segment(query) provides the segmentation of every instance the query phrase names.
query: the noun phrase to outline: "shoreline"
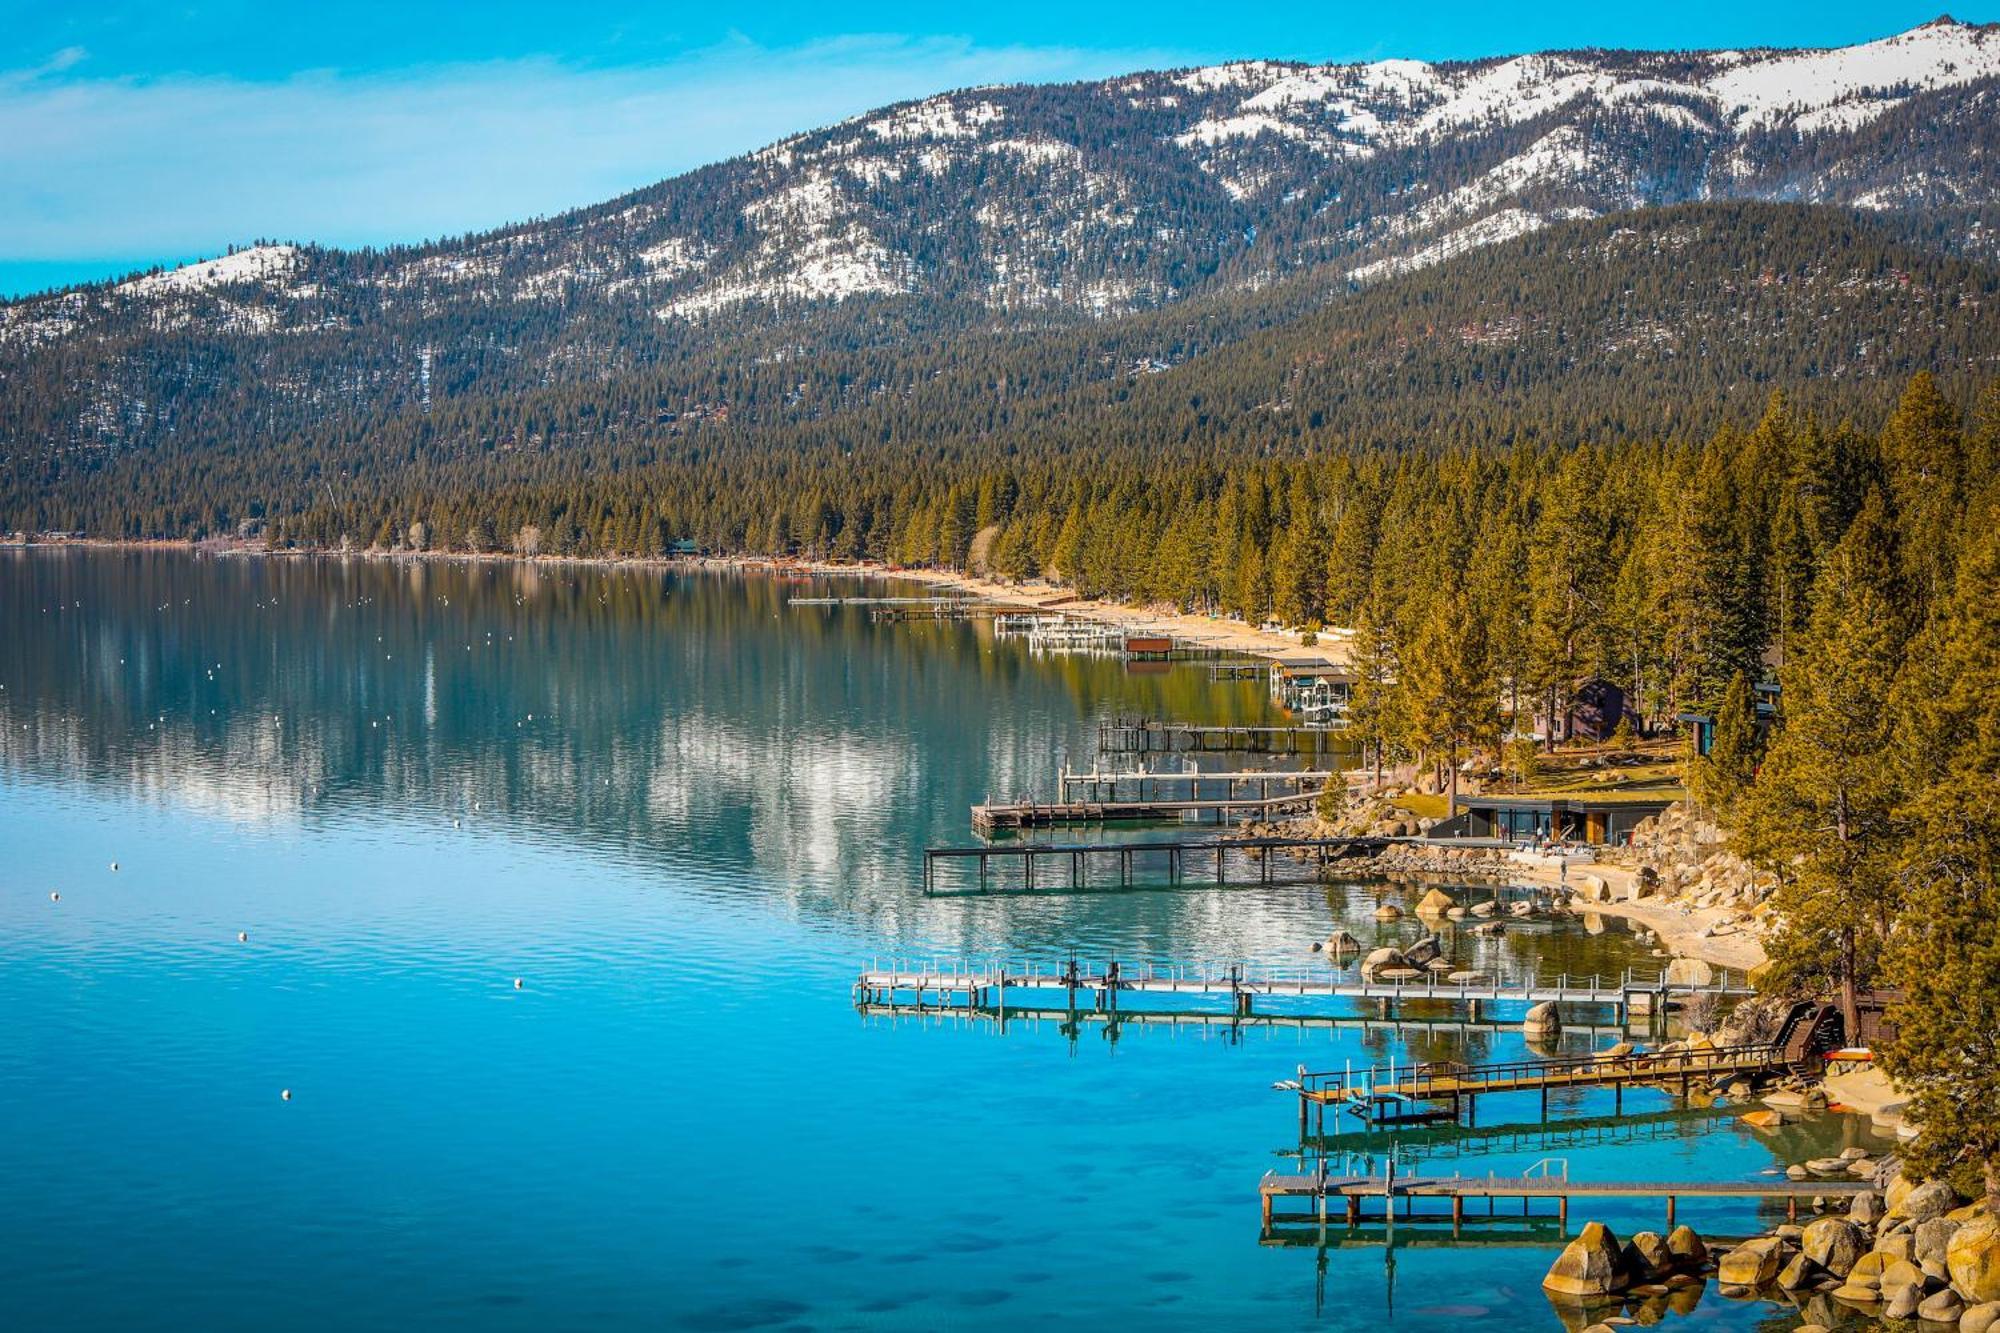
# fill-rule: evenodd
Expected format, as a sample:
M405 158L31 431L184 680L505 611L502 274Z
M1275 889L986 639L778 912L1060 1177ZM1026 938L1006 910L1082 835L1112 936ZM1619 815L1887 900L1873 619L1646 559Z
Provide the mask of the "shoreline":
M1598 863L1579 863L1566 882L1571 894L1568 905L1573 911L1623 918L1640 924L1657 934L1661 945L1672 957L1685 957L1747 973L1769 960L1757 935L1739 928L1718 936L1707 933L1712 927L1734 923L1732 914L1725 908L1682 909L1663 900L1644 898L1635 899L1614 896L1631 886L1637 875L1627 867ZM1518 863L1521 875L1536 884L1564 885L1559 866ZM1579 894L1580 876L1594 875L1611 887L1613 897L1605 901L1592 901Z
M260 544L230 540L85 538L13 544L15 550L101 549L135 551L175 550L216 556L279 559L352 559L604 567L629 566L653 570L696 569L900 581L962 591L977 602L1028 612L1044 611L1117 626L1136 636L1168 637L1192 646L1277 661L1297 661L1303 653L1317 655L1329 665L1348 665L1346 644L1338 639L1304 646L1296 632L1266 630L1225 618L1152 609L1080 597L1061 586L1038 580L1016 585L973 574L930 568L903 568L871 562L831 562L742 555L636 556L523 555L515 552L393 551L374 548L339 550L312 548L274 549Z

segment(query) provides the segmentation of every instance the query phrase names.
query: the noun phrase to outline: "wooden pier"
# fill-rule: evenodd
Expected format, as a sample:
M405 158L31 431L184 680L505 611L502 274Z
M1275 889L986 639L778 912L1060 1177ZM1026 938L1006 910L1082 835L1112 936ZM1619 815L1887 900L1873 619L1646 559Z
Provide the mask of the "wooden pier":
M1006 1012L1011 995L1044 1009L1118 1011L1128 995L1224 1000L1229 1014L1246 1017L1260 1011L1299 1014L1317 1004L1319 1013L1336 1012L1331 1006L1371 1005L1386 1019L1405 1001L1432 1001L1459 1005L1474 1022L1494 1003L1525 1006L1546 1002L1603 1008L1620 1024L1636 1012L1661 1013L1671 999L1703 994L1737 997L1753 993L1749 987L1726 984L1693 987L1630 971L1610 977L1526 974L1455 982L1432 974L1405 981L1366 981L1325 974L1280 975L1234 965L1160 967L1109 962L1098 966L1072 959L1055 964L999 961L877 965L861 973L853 987L858 1004ZM1352 1101L1352 1090L1389 1082L1374 1069L1361 1075L1301 1072L1294 1086L1304 1106L1338 1104ZM1442 1086L1443 1071L1423 1066L1404 1075L1422 1085L1400 1090L1413 1099ZM1468 1085L1480 1079L1479 1067L1453 1066ZM1470 1086L1461 1095L1512 1089ZM1643 1081L1628 1072L1625 1082Z
M1364 1176L1335 1175L1326 1170L1290 1175L1267 1173L1259 1184L1263 1232L1268 1238L1278 1226L1326 1225L1331 1214L1346 1226L1358 1226L1371 1208L1377 1218L1398 1225L1449 1223L1455 1236L1467 1220L1467 1201L1487 1203L1487 1216L1496 1216L1499 1202L1519 1203L1524 1218L1535 1200L1554 1200L1559 1228L1566 1230L1571 1198L1656 1198L1664 1201L1667 1229L1674 1225L1677 1200L1685 1198L1727 1198L1786 1202L1788 1216L1795 1220L1801 1200L1810 1207L1815 1198L1850 1198L1873 1187L1862 1181L1793 1181L1779 1177L1753 1181L1579 1181L1554 1171L1555 1162L1543 1162L1517 1177L1411 1176L1399 1178L1394 1172ZM1304 1199L1307 1212L1280 1213L1279 1202ZM1442 1200L1443 1208L1419 1211L1418 1200Z
M1316 792L1344 776L1340 771L1324 769L1301 770L1155 771L1142 769L1130 771L1063 772L1060 776L1060 803L1183 800L1201 799L1205 789L1212 795L1220 789L1221 800Z
M975 832L985 835L1001 829L1071 826L1125 822L1229 823L1262 820L1310 809L1318 798L1316 789L1275 796L1237 799L1185 800L984 803L971 807L971 822Z
M788 605L828 607L833 606L900 607L953 607L983 605L977 599L967 595L951 596L839 596L831 597L797 596L788 599Z
M1091 1008L1068 1009L1064 1005L985 998L967 1008L961 998L938 996L888 1001L857 997L856 1008L864 1017L897 1020L994 1022L1004 1031L1023 1024L1031 1028L1049 1024L1073 1030L1086 1023L1114 1030L1126 1026L1226 1031L1232 1038L1261 1029L1276 1031L1348 1030L1383 1034L1432 1035L1440 1033L1518 1034L1519 1020L1475 1019L1461 1012L1432 1017L1354 1013L1252 1011L1246 1014L1233 1009ZM1567 1025L1565 1031L1601 1035L1625 1035L1628 1026L1621 1021L1580 1019Z
M1098 749L1101 754L1134 754L1202 752L1239 752L1317 756L1351 751L1354 745L1344 737L1342 724L1334 723L1323 726L1253 726L1189 724L1146 720L1105 722L1099 725Z
M1661 1053L1645 1052L1468 1065L1452 1061L1322 1072L1299 1071L1297 1078L1279 1086L1297 1093L1299 1139L1325 1138L1327 1108L1347 1111L1370 1126L1476 1121L1478 1097L1486 1094L1538 1092L1544 1119L1552 1091L1609 1088L1622 1112L1624 1091L1633 1087L1658 1087L1687 1096L1697 1081L1762 1074L1788 1066L1784 1043L1768 1042Z
M963 600L956 600L923 605L877 606L870 610L869 617L871 621L880 623L914 621L958 621L991 618L997 613L994 605Z
M1379 837L1341 837L1325 838L1267 836L1230 839L1195 839L1066 844L1034 843L933 847L924 852L924 892L928 897L1017 893L1062 893L1143 888L1248 886L1281 882L1289 865L1304 878L1316 877L1317 869L1348 857L1372 855L1395 843L1422 840Z

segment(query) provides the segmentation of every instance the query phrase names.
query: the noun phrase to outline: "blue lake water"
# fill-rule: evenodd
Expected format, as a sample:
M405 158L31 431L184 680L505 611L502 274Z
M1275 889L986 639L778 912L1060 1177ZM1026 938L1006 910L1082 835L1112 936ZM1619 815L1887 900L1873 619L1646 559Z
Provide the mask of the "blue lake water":
M183 553L0 552L0 1324L9 1327L983 1327L1055 1319L1198 1327L1560 1328L1538 1285L1555 1244L1451 1247L1334 1234L1327 1248L1260 1245L1256 1182L1298 1146L1293 1102L1270 1086L1304 1066L1527 1054L1512 1031L1022 1022L858 1014L850 986L871 959L968 955L1329 967L1309 946L1341 923L1365 940L1413 938L1415 923L1375 924L1382 885L1295 885L1011 899L923 898L924 845L968 841L967 806L991 793L1050 792L1060 763L1091 764L1098 719L1137 712L1244 722L1273 716L1256 683L1214 684L1200 665L1138 673L1105 659L1034 657L981 622L873 623L864 610L789 608L787 597L843 584L654 570L197 558ZM1553 1156L1579 1177L1738 1177L1867 1138L1864 1125L1832 1116L1772 1138L1635 1093L1645 1124L1542 1134L1533 1098L1482 1102L1480 1138L1405 1133L1397 1150L1423 1169L1510 1174ZM1596 933L1546 926L1453 946L1477 964L1614 972L1647 953L1614 923ZM1690 1328L1792 1327L1797 1315L1709 1295L1665 1321ZM1682 1221L1744 1235L1760 1221L1755 1205L1682 1203ZM1657 1203L1590 1208L1622 1233L1661 1222ZM1557 1122L1610 1111L1609 1093L1560 1098ZM1572 1030L1572 1050L1611 1038Z

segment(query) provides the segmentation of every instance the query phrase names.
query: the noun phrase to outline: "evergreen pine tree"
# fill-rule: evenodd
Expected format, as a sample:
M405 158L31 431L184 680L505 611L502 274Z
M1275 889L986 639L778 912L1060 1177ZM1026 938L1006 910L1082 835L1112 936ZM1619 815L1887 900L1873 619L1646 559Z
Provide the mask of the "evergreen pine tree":
M1771 986L1789 994L1838 994L1852 1031L1857 1020L1856 991L1874 984L1898 906L1893 874L1903 835L1892 749L1891 691L1909 639L1893 528L1881 494L1875 491L1831 557L1815 588L1813 612L1797 656L1782 673L1782 725L1769 749L1738 831L1750 853L1782 876L1773 900L1783 924L1770 940Z
M1911 1112L1921 1134L1907 1151L1915 1169L1938 1175L1964 1164L1980 1175L1990 1210L2000 1217L2000 685L2000 510L1988 508L1980 535L1962 556L1953 596L1938 623L1919 640L1899 696L1898 750L1911 796L1906 812L1916 826L1902 869L1909 899L1893 937L1887 966L1902 995L1890 1014L1898 1032L1883 1052L1885 1068L1912 1096Z

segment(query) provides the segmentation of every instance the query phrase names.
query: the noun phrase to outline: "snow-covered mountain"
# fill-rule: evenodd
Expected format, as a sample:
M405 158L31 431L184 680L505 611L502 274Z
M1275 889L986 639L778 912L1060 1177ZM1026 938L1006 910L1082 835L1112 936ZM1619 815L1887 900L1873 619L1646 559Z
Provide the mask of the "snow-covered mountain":
M1366 284L1567 219L1683 201L1746 199L1829 203L1924 217L1937 244L1990 258L1999 253L2000 28L1945 20L1847 49L1652 53L1588 50L1437 64L1405 59L1333 66L1253 61L1061 86L994 87L957 92L871 113L574 213L452 242L375 253L267 243L186 268L0 306L0 359L94 338L126 344L167 334L254 338L332 332L407 337L449 359L454 343L490 348L547 340L556 355L586 360L640 332L782 324L788 316L886 300L908 308L924 326L1049 324L1155 307L1198 293L1256 289L1301 272Z

